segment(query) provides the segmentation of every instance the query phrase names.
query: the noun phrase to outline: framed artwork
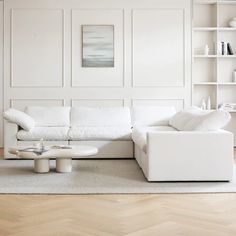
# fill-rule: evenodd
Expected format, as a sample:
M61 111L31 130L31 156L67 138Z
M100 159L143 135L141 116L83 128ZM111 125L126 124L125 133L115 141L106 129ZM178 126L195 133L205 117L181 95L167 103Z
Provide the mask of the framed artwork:
M82 67L114 67L114 25L82 25Z

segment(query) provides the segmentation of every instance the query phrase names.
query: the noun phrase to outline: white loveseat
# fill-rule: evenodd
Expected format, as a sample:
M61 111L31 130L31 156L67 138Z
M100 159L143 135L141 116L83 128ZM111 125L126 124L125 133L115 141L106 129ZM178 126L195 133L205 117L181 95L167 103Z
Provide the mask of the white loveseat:
M56 144L91 145L98 147L99 153L92 158L130 158L135 157L144 174L149 181L215 181L219 180L228 181L232 179L233 167L233 137L232 133L221 130L212 132L178 131L169 125L169 120L173 117L176 112L173 107L151 107L134 107L130 109L126 107L98 108L78 107L27 107L25 112L33 118L35 122L35 127L29 131L22 130L20 127L13 123L5 122L5 158L10 158L15 157L8 154L8 148L17 145L28 145L43 138L46 144L52 145Z

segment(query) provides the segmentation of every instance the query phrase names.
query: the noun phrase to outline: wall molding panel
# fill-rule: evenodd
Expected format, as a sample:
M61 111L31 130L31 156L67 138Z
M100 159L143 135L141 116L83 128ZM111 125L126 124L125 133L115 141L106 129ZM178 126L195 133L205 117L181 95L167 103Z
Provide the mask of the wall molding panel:
M179 109L191 105L191 25L192 9L191 0L109 0L98 1L94 0L4 0L4 60L3 64L4 74L4 109L11 107L22 109L27 105L64 106L108 106L157 105L172 105ZM115 66L111 68L85 68L81 66L82 33L81 25L114 25L114 48ZM3 133L0 119L0 146L2 145ZM161 50L157 43L162 44Z
M71 106L76 106L74 107L80 106L97 107L105 107L120 106L124 107L124 100L122 99L72 99L71 102Z
M25 107L28 106L64 106L65 104L65 103L64 99L11 99L10 102L10 107L13 108L18 109L24 111Z
M85 87L124 87L124 35L123 31L124 19L124 9L76 9L72 11L72 86ZM82 42L81 27L83 25L114 25L115 30L114 35L114 54L115 64L113 68L83 68L81 60L82 50L81 46Z
M186 35L185 30L185 8L162 8L154 9L136 9L132 10L132 26L133 30L132 39L133 50L132 81L134 87L151 87L155 86L160 87L160 86L175 87L183 87L185 83L185 53L186 49L184 44ZM155 30L159 32L158 34Z
M11 31L10 29L11 40L10 77L11 87L64 87L64 13L63 9L41 9L33 8L29 9L25 8L18 9L13 7L11 10ZM58 32L55 32L57 28Z
M177 109L175 110L180 110L184 108L185 107L185 103L184 99L133 99L132 102L132 106L173 106Z

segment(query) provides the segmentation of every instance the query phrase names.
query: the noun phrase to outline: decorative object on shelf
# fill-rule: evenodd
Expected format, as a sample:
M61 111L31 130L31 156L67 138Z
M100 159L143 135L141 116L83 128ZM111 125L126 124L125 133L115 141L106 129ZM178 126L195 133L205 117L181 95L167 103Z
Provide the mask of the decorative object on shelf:
M83 25L82 28L82 67L114 67L114 26L112 25Z
M207 108L206 103L205 99L202 99L201 108L202 110L206 110L206 106Z
M206 56L209 55L209 47L206 43L204 50L204 53Z
M230 55L234 55L234 53L230 43L227 43L227 54Z
M236 103L221 103L223 104L219 104L218 108L221 109L228 111L235 111L236 109Z
M232 18L229 22L229 26L232 27L236 27L236 17Z
M217 45L217 50L219 55L234 55L234 53L230 43L228 42L223 41L221 42L219 41Z
M210 95L207 100L207 110L211 110L211 100Z
M233 73L233 82L236 83L236 70L234 70Z

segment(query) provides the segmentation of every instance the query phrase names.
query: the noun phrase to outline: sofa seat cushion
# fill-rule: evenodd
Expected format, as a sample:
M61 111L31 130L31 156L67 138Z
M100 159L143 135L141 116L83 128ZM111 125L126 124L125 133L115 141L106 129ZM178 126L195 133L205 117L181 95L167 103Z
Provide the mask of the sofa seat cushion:
M29 131L22 130L18 131L17 135L17 139L19 140L30 141L37 141L41 139L42 137L44 140L51 141L65 141L69 139L68 136L69 127L35 127L35 128Z
M131 128L126 126L122 127L117 126L115 127L72 127L69 131L69 136L70 140L118 140L131 140Z
M146 153L147 134L149 132L154 132L173 131L177 131L176 129L170 126L151 126L149 127L138 127L133 129L132 134L132 138L135 144L139 146L139 148L143 150Z

